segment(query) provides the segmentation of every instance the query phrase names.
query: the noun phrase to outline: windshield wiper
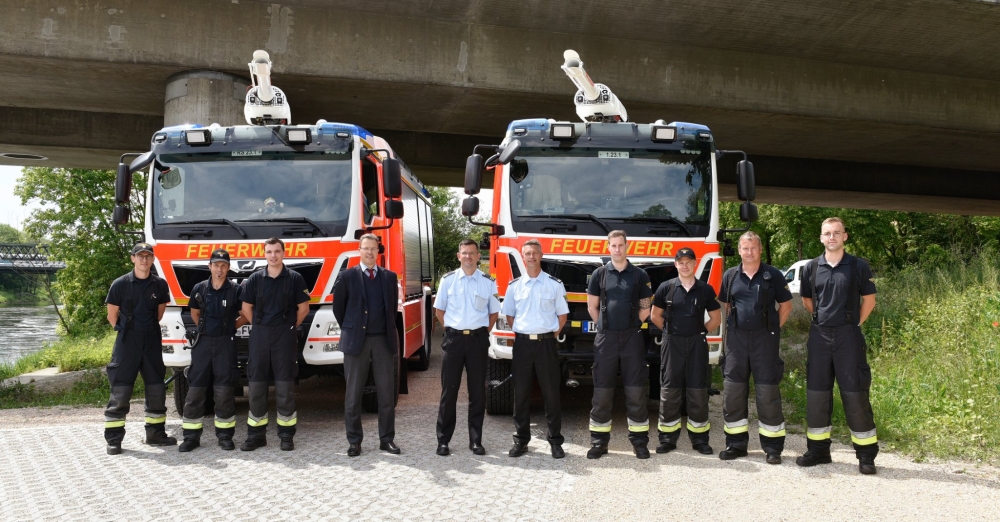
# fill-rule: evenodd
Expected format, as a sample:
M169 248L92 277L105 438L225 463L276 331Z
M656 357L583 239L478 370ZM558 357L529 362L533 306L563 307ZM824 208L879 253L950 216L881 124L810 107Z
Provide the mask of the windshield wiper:
M678 226L689 237L693 237L692 233L685 223L671 216L654 217L638 216L633 217L607 217L604 219L626 222L662 223L670 223Z
M187 221L170 222L160 223L160 225L189 225L212 224L223 224L228 225L235 229L240 233L241 237L245 239L248 237L243 228L242 228L234 222L228 219L221 218L219 219L193 220Z
M311 219L306 217L283 217L279 218L273 218L250 220L240 220L240 222L282 222L305 223L310 225L324 236L328 237L329 233L321 226Z
M525 218L539 218L562 219L566 219L587 220L597 224L604 228L606 232L610 233L612 229L610 226L599 218L591 214L538 214L534 215L530 215L518 216Z

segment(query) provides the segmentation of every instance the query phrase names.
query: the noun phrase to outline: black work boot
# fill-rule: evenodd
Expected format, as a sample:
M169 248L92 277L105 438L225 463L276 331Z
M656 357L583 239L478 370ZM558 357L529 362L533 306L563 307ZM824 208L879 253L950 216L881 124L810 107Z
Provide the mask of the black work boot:
M220 437L218 440L218 444L220 448L227 451L231 451L235 449L235 445L231 438L227 437Z
M107 455L119 455L122 451L120 443L109 442L107 446Z
M200 440L193 438L185 438L182 442L178 447L178 452L189 452L196 448L200 447Z
M859 472L862 474L873 475L877 472L873 457L859 457Z
M267 446L266 437L249 437L240 447L240 451L253 451L258 448Z
M146 435L145 444L153 446L172 446L177 444L177 439L167 435L163 427L152 427L154 428L146 427Z
M657 454L663 454L668 453L676 449L676 443L668 441L661 441L655 450Z
M598 459L607 453L608 449L607 445L601 444L593 444L590 450L588 451L587 456L588 459Z
M294 443L291 437L281 438L280 445L280 449L283 451L290 451L294 450Z
M811 467L820 464L828 464L832 463L832 459L829 453L823 453L813 450L809 450L801 456L796 458L796 464L801 467Z
M719 453L719 458L722 460L733 460L738 458L747 456L749 454L745 448L728 447Z
M639 444L633 446L635 456L639 459L646 459L650 458L650 453L646 445L637 445Z

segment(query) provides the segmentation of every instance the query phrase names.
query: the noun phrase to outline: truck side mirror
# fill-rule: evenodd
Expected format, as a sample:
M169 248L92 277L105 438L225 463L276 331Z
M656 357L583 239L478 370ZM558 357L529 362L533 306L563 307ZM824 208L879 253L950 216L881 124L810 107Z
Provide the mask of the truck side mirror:
M465 198L462 202L462 215L467 217L471 217L476 215L479 211L479 202L478 198L474 197Z
M752 222L758 220L758 210L756 205L748 201L744 201L740 207L740 219L745 222Z
M400 198L402 193L401 172L401 166L399 160L388 158L382 161L383 183L383 187L384 197L391 199ZM400 211L400 216L403 214Z
M749 160L743 160L738 163L738 180L737 184L738 198L743 201L753 201L755 198L755 179L753 165Z
M124 225L128 223L130 215L130 207L121 205L115 205L113 212L113 223L117 225Z
M123 163L118 163L117 172L115 183L115 203L118 205L123 205L129 203L132 180L132 175L128 166Z
M403 202L399 200L386 200L384 209L385 211L385 216L390 219L401 219L404 214L404 209Z
M521 146L521 142L518 140L513 140L504 148L500 154L499 159L499 163L505 165L509 163L517 154Z
M467 195L474 195L480 193L482 182L482 171L484 167L484 158L479 154L472 154L467 159L464 182L464 190Z

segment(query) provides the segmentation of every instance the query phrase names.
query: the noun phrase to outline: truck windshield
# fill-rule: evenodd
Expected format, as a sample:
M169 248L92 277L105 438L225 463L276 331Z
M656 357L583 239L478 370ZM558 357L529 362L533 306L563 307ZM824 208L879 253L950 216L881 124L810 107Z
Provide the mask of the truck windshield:
M710 223L712 178L710 151L686 150L667 151L646 149L608 150L594 147L566 150L547 148L522 148L517 158L509 165L511 213L516 230L528 232L558 231L573 234L606 234L605 227L622 228L631 234L650 235L696 236L705 234ZM553 220L562 223L554 229Z
M254 156L233 156L216 153L164 155L159 156L152 185L154 189L153 205L154 226L218 220L230 220L245 228L252 227L254 222L279 222L283 220L333 224L332 229L342 228L350 215L352 166L349 154L261 152Z

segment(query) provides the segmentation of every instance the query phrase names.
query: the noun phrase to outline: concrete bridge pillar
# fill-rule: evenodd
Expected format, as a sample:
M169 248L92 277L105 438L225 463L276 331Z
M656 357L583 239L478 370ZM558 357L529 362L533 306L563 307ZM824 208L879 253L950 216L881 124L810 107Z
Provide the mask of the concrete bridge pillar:
M205 126L215 123L225 126L246 124L243 112L246 90L251 80L233 74L215 71L199 70L179 73L169 77L166 83L166 89L164 113L164 127L183 124L200 124Z

